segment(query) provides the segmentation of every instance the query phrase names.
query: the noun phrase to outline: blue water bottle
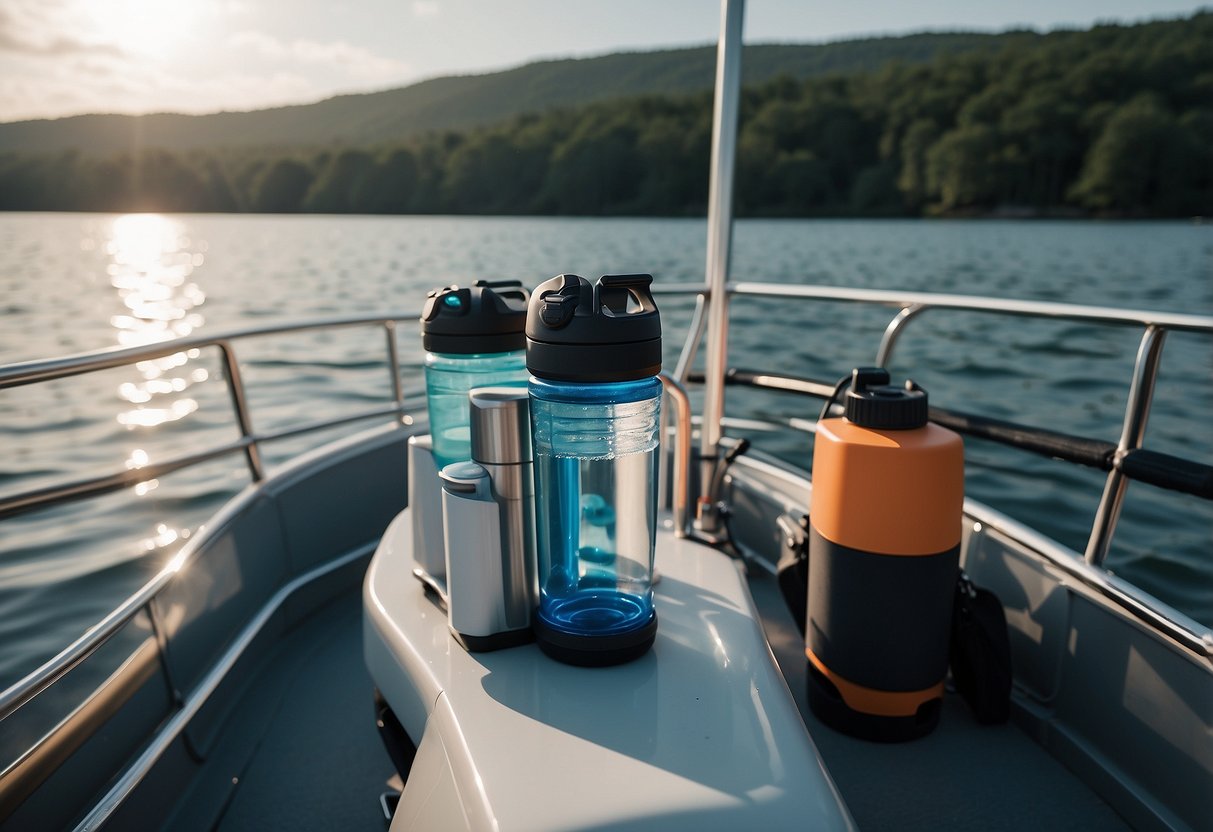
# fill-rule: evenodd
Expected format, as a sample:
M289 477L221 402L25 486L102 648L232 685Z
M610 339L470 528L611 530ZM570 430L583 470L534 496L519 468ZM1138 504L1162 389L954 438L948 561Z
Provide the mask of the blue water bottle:
M652 582L656 521L661 352L660 317L650 291L650 275L605 275L595 285L576 275L561 275L540 285L532 295L526 322L526 362L529 373L536 500L536 524L540 602L533 624L539 646L550 656L572 664L598 666L628 661L644 654L654 642L657 624L653 603Z
M525 386L526 380L524 327L529 295L519 281L477 281L470 287L451 286L429 292L420 320L425 356L425 376L433 451L438 471L449 464L471 459L468 392L473 388L491 386Z

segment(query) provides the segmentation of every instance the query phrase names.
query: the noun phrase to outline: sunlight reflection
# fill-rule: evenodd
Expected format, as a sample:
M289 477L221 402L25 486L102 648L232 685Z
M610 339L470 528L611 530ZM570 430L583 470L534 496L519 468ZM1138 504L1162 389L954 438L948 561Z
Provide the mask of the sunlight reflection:
M103 249L111 259L106 271L126 311L109 318L121 346L137 346L151 344L189 335L205 322L198 310L206 301L205 292L189 278L204 260L181 222L156 214L132 214L113 220ZM152 427L182 418L198 409L196 400L186 397L158 404L157 397L167 397L185 392L190 386L209 378L204 368L172 373L200 354L194 349L135 364L143 380L123 382L117 390L119 399L136 407L119 414L117 420L129 428Z
M148 464L149 457L146 451L142 449L135 449L126 462L126 466L128 470L141 468Z
M152 427L166 423L176 421L196 411L198 406L197 401L191 398L177 399L169 407L155 408L141 407L119 414L117 418L118 422L128 427Z
M157 525L156 530L156 534L152 537L145 539L142 544L144 549L149 552L158 549L166 548L176 542L181 536L178 530L170 528L166 524L162 523Z
M195 244L181 222L152 213L119 217L110 224L104 248L110 259L106 272L125 309L109 319L121 347L134 347L188 335L205 322L198 310L206 301L206 293L190 279L204 259L200 252L190 250ZM198 410L198 400L181 394L211 376L203 367L188 367L190 360L199 358L198 348L135 364L138 380L119 383L118 398L131 408L119 412L117 421L131 431L178 421ZM190 534L188 529L173 529L163 522L138 545L146 553L177 546ZM126 468L134 471L150 464L148 451L138 447L127 457ZM160 479L147 479L133 487L136 496L142 497L159 488Z
M111 259L107 272L124 305L132 313L112 316L111 323L118 331L119 343L125 346L147 344L187 335L203 323L204 318L194 310L205 302L205 293L188 278L203 261L203 255L187 250L193 241L185 235L182 223L156 214L124 215L112 223L105 250Z
M121 347L153 344L189 335L205 322L198 310L206 301L206 293L192 280L196 269L204 263L205 242L190 238L182 222L152 213L114 218L100 244L110 260L105 272L123 307L109 319ZM130 430L147 429L174 422L194 413L199 407L197 399L184 394L193 385L205 382L210 376L206 368L186 366L200 355L200 350L192 349L135 364L136 378L119 384L117 394L126 407L116 416L118 422ZM152 534L137 544L140 550L147 553L176 550L191 535L188 528L177 529L161 521ZM134 448L124 463L127 470L139 470L150 464L150 453L144 448ZM133 493L143 498L160 487L159 479L151 478L133 485Z

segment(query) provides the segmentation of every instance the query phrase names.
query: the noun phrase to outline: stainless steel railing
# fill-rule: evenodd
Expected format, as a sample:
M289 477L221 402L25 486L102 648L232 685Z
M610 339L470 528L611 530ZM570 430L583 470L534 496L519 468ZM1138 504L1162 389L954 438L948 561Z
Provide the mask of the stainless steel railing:
M948 310L1060 320L1108 326L1140 327L1143 335L1136 358L1116 457L1121 458L1142 447L1166 332L1179 331L1213 335L1213 315L1157 312L1028 300L1006 299L962 295L847 288L804 284L739 282L727 285L729 296L776 297L782 300L849 302L893 307L898 310L887 325L875 352L875 364L885 367L892 358L898 341L910 324L932 310ZM1084 555L1087 562L1101 567L1107 554L1117 524L1129 479L1116 464L1108 472L1101 501L1095 516ZM703 291L698 285L655 285L654 293L668 295L698 295ZM692 323L691 339L701 338L701 317L698 313ZM680 381L686 382L691 363L689 358L679 364ZM683 356L694 356L694 344L684 347ZM708 495L714 504L720 495Z
M195 349L218 348L223 359L225 380L241 436L236 440L181 457L103 476L71 481L0 498L0 518L112 492L220 457L244 451L251 479L257 483L266 477L260 454L261 444L373 418L406 418L395 329L399 321L416 319L412 316L360 316L322 319L230 331L207 336L193 336L141 347L100 350L61 358L18 363L0 367L0 390L86 374L160 358ZM392 404L363 410L342 417L316 420L291 428L268 433L255 432L234 343L243 339L354 327L383 327L391 377ZM58 654L0 694L0 722L5 719L88 658L142 611L152 615L151 600L168 584L179 567L179 555L134 594Z
M689 512L689 477L691 461L692 423L692 410L689 397L683 385L668 373L662 372L659 377L664 387L665 396L675 405L675 440L671 507L673 515L675 536L682 538L688 536Z
M257 483L266 477L259 451L261 444L373 418L406 417L396 331L399 321L415 321L416 315L329 318L231 331L208 336L194 336L142 347L101 350L55 359L25 362L0 367L0 390L86 374L168 356L191 349L219 348L224 362L226 384L241 433L239 439L180 457L98 477L79 479L0 498L0 518L112 492L242 450L245 454L251 479ZM287 429L266 433L255 432L234 343L246 339L352 327L383 327L393 402L383 407L365 409L340 417L313 421ZM172 578L178 568L176 558L142 588L64 650L0 694L0 722L16 711L99 649L136 615L150 608L150 602ZM691 427L691 404L682 384L664 372L661 377L668 400L674 405L675 435L672 509L677 537L687 534Z
M27 491L0 499L0 517L103 494L232 453L244 452L252 480L260 481L265 475L259 452L261 444L371 418L406 417L395 326L414 315L329 318L184 338L144 347L104 350L56 359L0 366L0 389L70 377L168 356L190 349L219 348L223 357L227 386L241 434L239 439L192 454L131 470ZM245 339L348 327L383 327L392 392L391 404L270 433L255 432L234 343ZM1117 455L1141 447L1166 331L1182 331L1213 335L1213 316L1152 312L1044 302L908 292L765 283L738 283L726 287L735 296L774 296L802 301L842 301L890 306L898 310L884 332L875 354L878 364L889 361L906 326L930 310L952 310L1055 319L1106 325L1142 327L1144 336L1136 360ZM165 572L48 663L0 695L0 721L83 660L146 606L147 602L172 576ZM673 490L675 522L680 533L687 529L687 481L690 471L691 405L683 387L690 362L673 375L662 374L668 397L675 407L677 423ZM1087 561L1100 566L1113 535L1128 479L1115 467L1109 473L1087 547ZM696 297L702 308L704 291L702 286L669 284L652 287L659 295ZM702 338L702 329L693 321L688 342ZM683 354L693 354L694 345L689 343Z
M411 316L359 316L322 319L223 332L207 336L193 336L140 347L105 349L61 358L24 362L0 367L0 390L81 375L161 358L190 350L212 348L220 350L225 381L240 434L238 440L198 452L102 476L80 479L0 497L0 519L40 508L112 492L233 453L243 452L254 483L266 477L260 449L263 444L374 418L405 417L404 398L395 328L401 320L416 320ZM384 331L388 367L391 377L391 404L339 417L312 421L286 429L261 433L256 432L235 347L235 341L277 335L357 327L380 327Z
M163 357L192 349L219 348L223 362L225 380L240 434L237 440L187 455L97 477L81 479L0 497L0 518L70 501L112 492L233 453L244 452L252 481L260 481L266 475L260 453L262 444L369 419L406 416L396 333L398 322L414 320L412 315L328 318L189 337L141 347L108 349L54 359L0 366L0 389L70 377ZM391 385L391 404L339 417L319 420L273 432L256 432L234 343L243 339L352 327L382 327ZM727 286L729 295L817 301L842 301L897 307L876 350L875 363L885 366L908 325L930 310L950 310L1045 318L1118 326L1137 326L1144 329L1117 451L1120 456L1141 446L1166 332L1179 330L1213 335L1213 316L1143 311L1026 300L775 283L738 283ZM1102 564L1115 527L1128 479L1116 468L1110 471L1086 552L1088 562ZM667 380L667 391L680 413L690 407L681 388L688 378L690 360L684 360ZM696 296L701 309L705 293L701 285L659 284L652 288L659 295ZM702 334L702 317L696 316L683 355L691 355Z
M724 414L724 392L721 380L726 368L728 325L728 294L724 290L729 277L733 216L733 194L736 149L739 126L744 0L721 0L720 32L717 53L710 168L704 291L706 303L701 302L696 311L696 330L706 319L708 380L703 397L703 420L700 439L701 482L695 522L697 529L706 536L715 536L721 527L713 509L717 502L707 489L714 478Z

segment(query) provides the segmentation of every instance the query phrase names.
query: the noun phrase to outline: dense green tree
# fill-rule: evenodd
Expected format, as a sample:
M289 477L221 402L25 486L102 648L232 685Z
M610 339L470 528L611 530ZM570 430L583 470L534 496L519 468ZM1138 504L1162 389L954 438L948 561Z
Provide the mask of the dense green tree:
M385 155L376 164L374 170L364 180L362 188L356 191L356 203L367 213L407 213L415 208L418 183L418 164L413 152L405 148L396 148Z
M218 159L212 158L205 158L200 162L201 174L204 179L208 197L208 209L220 212L233 212L244 210L246 206L239 197L224 167Z
M197 171L184 159L174 154L160 150L146 150L126 158L127 168L130 184L130 194L127 201L119 210L142 212L204 210L213 210L207 185Z
M78 174L78 190L83 194L80 204L81 209L95 211L111 211L122 210L133 202L132 190L134 184L129 172L130 157L119 157L100 160L91 164L81 165Z
M373 157L364 150L348 149L334 155L329 155L312 168L318 172L303 200L302 207L307 211L322 213L346 213L360 210L359 199L366 191L367 179L374 174L375 163Z
M559 213L584 214L622 213L623 206L637 198L641 176L640 157L636 149L637 127L622 115L609 120L591 119L555 148L552 153L550 173L545 182L545 200Z
M1183 131L1174 115L1154 96L1145 95L1134 99L1112 113L1098 139L1089 152L1080 178L1073 188L1073 194L1081 203L1096 210L1120 213L1146 213L1171 214L1200 208L1201 194L1193 191L1192 182L1200 180L1200 167L1208 158L1202 158L1201 147Z
M1082 148L1079 109L1057 84L1043 84L1034 88L1006 107L1000 120L1000 133L1003 141L1006 182L1003 196L1011 202L1039 207L1061 204L1065 197L1064 185L1076 176L1080 165Z
M262 170L251 183L251 192L250 205L254 211L270 213L291 213L299 210L313 180L313 173L307 166L297 160L286 158L278 161Z
M637 149L644 175L634 204L635 213L650 215L701 213L707 201L707 181L703 172L708 169L710 149L710 124L707 118L695 118L690 121L677 111L653 115L645 120L637 139ZM703 115L706 111L700 110L690 115Z
M527 213L543 183L547 164L547 149L503 132L491 131L474 136L457 147L448 158L443 185L443 205L457 213L487 214Z
M851 190L849 202L849 212L860 216L895 216L904 212L904 204L897 186L898 169L895 160L885 160L864 168L858 173Z
M941 132L939 125L931 119L922 118L910 124L900 144L900 172L897 182L907 206L913 210L919 209L926 201L931 191L931 186L928 169L928 154L939 139Z
M49 187L45 169L46 165L46 158L27 158L18 154L6 154L0 157L0 208L7 210L47 210L46 204Z
M958 127L947 133L931 147L927 155L927 188L936 205L946 211L962 209L990 207L997 203L999 194L999 162L997 157L1000 141L996 130L985 123Z

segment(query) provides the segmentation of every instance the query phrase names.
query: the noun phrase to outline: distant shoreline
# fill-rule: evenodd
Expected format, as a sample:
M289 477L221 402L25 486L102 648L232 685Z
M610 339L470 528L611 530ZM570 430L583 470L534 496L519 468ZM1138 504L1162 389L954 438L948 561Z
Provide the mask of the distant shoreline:
M1207 80L1213 73L1213 10L1184 19L1044 34L1010 33L996 38L922 37L869 41L821 50L765 47L749 53L756 70L742 93L733 194L738 217L906 217L1088 219L1213 217L1213 122ZM483 77L461 92L435 88L423 107L447 113L447 126L415 132L428 122L391 95L264 112L207 117L187 130L194 144L173 143L160 122L69 120L64 125L0 125L0 209L378 215L699 216L707 212L713 96L697 88L712 66L711 50L690 50L638 68L628 56L543 65ZM373 104L362 130L344 104ZM520 101L521 93L547 89L561 93ZM51 127L76 131L55 139Z
M0 208L0 217L37 214L60 215L76 214L88 216L106 215L111 216L154 214L169 216L228 216L232 217L337 218L483 219L600 220L671 220L706 221L706 214L663 215L659 214L555 214L451 213L283 212L182 210L175 211L155 210L95 210L61 209L33 210ZM980 222L1091 222L1110 223L1131 222L1182 223L1194 225L1213 225L1213 217L1199 216L1177 216L1094 214L1068 211L1031 213L995 210L986 212L962 212L921 215L825 215L753 215L733 214L736 221L770 221L774 222L829 221Z

